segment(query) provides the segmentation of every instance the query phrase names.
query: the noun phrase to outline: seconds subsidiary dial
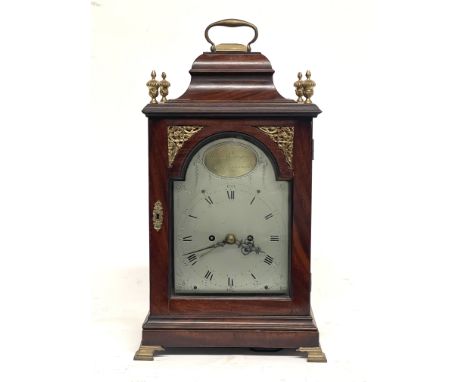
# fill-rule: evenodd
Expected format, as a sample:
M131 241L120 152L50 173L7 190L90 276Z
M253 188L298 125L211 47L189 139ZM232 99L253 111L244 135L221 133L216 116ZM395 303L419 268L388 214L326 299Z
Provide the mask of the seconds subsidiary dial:
M175 181L173 185L174 218L173 239L174 290L176 294L289 294L289 219L290 215L289 200L289 181L277 181L272 162L262 149L250 142L239 138L221 138L204 145L192 158L188 166L185 181Z

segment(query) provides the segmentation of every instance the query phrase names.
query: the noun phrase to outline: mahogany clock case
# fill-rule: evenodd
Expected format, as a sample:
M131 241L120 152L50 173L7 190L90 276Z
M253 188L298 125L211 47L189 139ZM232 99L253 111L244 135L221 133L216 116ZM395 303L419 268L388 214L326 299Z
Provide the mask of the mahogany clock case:
M299 164L312 162L312 132L311 121L306 119L218 119L149 119L149 137L150 207L157 200L161 200L165 210L170 211L171 201L171 180L183 179L186 165L193 154L200 145L222 136L247 136L262 144L272 155L277 166L279 180L291 181L292 216L291 225L290 289L289 296L183 296L174 294L172 286L171 243L172 237L170 219L164 219L160 232L154 230L151 222L152 210L150 208L150 313L144 325L143 344L156 342L162 346L220 346L281 347L318 346L318 333L310 311L310 292L311 288L310 263L311 166ZM256 126L293 126L295 143L293 152L294 174L287 164L283 153L269 137L259 130ZM167 168L167 126L205 126L202 130L185 143L177 155L171 168ZM271 331L268 335L259 329ZM266 345L265 338L270 339ZM233 325L238 328L233 331Z
M203 53L194 63L190 72L192 77L189 88L180 98L163 103L147 105L143 111L148 118L149 158L149 208L150 258L150 309L144 324L139 359L150 359L142 355L145 350L152 351L161 347L199 347L310 348L319 349L319 333L311 312L310 300L311 282L310 264L311 230L311 185L313 150L312 120L322 111L314 104L300 104L282 97L273 84L273 70L267 58L259 53L231 52ZM257 145L271 158L275 168L277 179L290 182L290 276L289 293L281 295L182 295L174 293L172 278L172 181L183 179L190 159L203 144L222 137L239 137ZM169 157L169 129L174 126L198 126L203 127L179 146L175 156ZM158 200L164 213L160 230L155 230L152 223L153 207ZM282 142L261 130L262 126L280 131L285 128L289 129L288 142Z

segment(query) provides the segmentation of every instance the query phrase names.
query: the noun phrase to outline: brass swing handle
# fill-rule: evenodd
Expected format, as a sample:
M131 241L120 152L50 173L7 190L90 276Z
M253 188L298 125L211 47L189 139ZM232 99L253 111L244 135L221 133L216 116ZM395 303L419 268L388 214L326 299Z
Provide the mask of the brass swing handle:
M211 51L214 52L238 51L243 52L251 52L251 44L257 40L258 36L258 32L257 27L253 24L243 20L235 19L223 19L225 20L220 20L209 25L205 30L205 37L207 41L211 44ZM246 26L252 28L254 31L254 36L252 40L246 45L234 43L224 43L216 45L214 43L209 37L208 33L210 29L215 26L235 27Z

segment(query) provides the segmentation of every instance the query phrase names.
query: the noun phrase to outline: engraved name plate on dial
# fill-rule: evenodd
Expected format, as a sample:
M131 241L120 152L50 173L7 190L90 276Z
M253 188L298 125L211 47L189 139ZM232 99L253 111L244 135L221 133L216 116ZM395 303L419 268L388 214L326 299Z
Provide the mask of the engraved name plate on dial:
M224 177L239 177L247 174L255 168L257 164L257 157L254 150L236 140L237 141L224 141L221 143L216 144L205 150L203 161L207 169L216 175Z

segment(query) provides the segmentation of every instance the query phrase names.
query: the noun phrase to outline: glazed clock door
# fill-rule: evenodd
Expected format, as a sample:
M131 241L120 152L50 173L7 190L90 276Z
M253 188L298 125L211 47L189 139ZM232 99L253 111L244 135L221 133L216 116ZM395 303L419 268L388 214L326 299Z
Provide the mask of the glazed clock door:
M236 134L206 141L196 148L186 167L185 179L172 182L173 218L172 236L173 290L175 295L288 295L290 282L290 181L277 181L274 163L264 149L247 136Z

